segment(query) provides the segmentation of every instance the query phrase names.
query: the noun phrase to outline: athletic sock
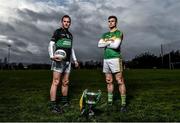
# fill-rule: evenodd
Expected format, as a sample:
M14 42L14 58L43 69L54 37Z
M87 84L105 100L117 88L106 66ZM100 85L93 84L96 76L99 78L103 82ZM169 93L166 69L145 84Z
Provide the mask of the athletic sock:
M108 103L112 104L113 100L113 93L112 92L108 92Z
M52 108L56 106L56 101L50 101L49 105L51 109Z
M124 106L126 105L126 95L121 95L121 105Z
M56 101L50 101L51 106L52 105L56 105Z
M62 96L61 99L61 101L63 104L68 103L68 97L66 96Z

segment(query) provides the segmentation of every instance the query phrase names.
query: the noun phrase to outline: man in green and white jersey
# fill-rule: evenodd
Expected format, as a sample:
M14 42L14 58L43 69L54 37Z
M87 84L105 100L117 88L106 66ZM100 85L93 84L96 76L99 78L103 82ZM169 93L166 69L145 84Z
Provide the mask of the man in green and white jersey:
M108 23L110 31L106 33L104 33L98 43L98 47L103 48L104 48L104 54L103 67L103 71L105 74L107 86L108 96L108 105L112 105L113 103L113 93L114 89L113 80L113 74L119 86L119 90L121 97L121 110L122 112L126 111L126 89L124 80L123 75L123 69L121 52L120 50L122 41L123 39L123 33L119 30L117 28L117 17L115 16L109 16L108 21Z

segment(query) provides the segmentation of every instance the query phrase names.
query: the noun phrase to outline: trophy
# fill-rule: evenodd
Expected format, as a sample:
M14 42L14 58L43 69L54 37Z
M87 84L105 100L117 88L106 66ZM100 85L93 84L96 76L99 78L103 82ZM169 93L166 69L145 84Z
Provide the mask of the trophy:
M89 89L85 89L83 92L83 93L80 100L80 107L81 115L92 116L94 115L94 109L100 100L101 94L101 90L98 90L98 92L92 92L87 90Z

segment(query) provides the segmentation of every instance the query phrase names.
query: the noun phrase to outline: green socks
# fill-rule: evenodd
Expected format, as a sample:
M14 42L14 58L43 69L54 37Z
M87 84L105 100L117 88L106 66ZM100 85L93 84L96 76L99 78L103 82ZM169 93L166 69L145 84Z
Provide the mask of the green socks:
M124 106L126 105L126 95L121 95L121 105Z
M113 100L113 93L109 92L108 95L108 103L111 104L112 104Z
M108 104L112 104L113 100L113 93L110 93L109 91L108 96ZM124 106L126 105L126 95L121 95L121 105Z

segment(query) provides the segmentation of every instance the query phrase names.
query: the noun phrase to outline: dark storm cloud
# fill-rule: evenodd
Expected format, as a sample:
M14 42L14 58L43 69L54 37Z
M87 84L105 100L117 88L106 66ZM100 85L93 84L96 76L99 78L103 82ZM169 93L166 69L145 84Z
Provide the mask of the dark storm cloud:
M13 43L11 47L11 59L14 59L14 61L29 62L41 62L41 60L45 63L49 62L47 48L51 35L55 28L55 26L51 26L49 23L59 21L58 19L63 15L63 12L60 12L49 9L50 10L42 12L38 12L28 9L15 9L18 18L9 17L11 18L6 22L2 22L0 23L1 27L0 31L0 35L3 35L8 36L7 37L6 41L1 42L1 46L2 50L1 54L4 54L0 57L2 58L2 56L7 56L6 53L7 55L6 47L8 43L8 39L13 41ZM43 25L41 25L41 21L42 22L46 23Z
M31 1L24 1L23 6L21 7L15 7L10 11L15 11L14 16L2 15L8 18L7 21L0 21L0 35L6 36L5 41L1 41L0 49L3 57L7 56L7 40L13 40L12 53L12 60L16 61L41 62L45 63L50 61L48 57L47 47L50 39L55 29L59 28L59 21L61 17L65 14L69 14L72 19L72 24L70 30L73 34L74 38L74 48L76 52L78 59L83 60L88 60L93 59L100 60L102 57L103 49L98 48L97 45L99 39L103 33L108 31L107 19L109 15L116 15L118 18L118 26L124 33L125 37L122 46L123 57L126 59L130 59L139 54L146 51L150 51L159 55L160 51L159 50L160 45L163 44L170 43L179 39L180 25L179 21L180 19L179 11L180 7L180 0L124 0L120 1L112 0L113 1L105 0L79 0L45 1L40 0L38 1ZM173 45L173 47L177 47L180 45Z
M64 16L64 13L52 10L50 10L42 12L37 12L27 9L22 9L24 10L17 9L17 13L19 16L20 17L24 20L29 21L35 21L35 22L39 20L47 22L50 21L54 20L61 17L63 14Z
M167 46L166 44L168 43L172 43L177 40L179 39L179 35L180 29L179 27L180 25L178 21L176 21L180 19L180 16L177 11L179 6L180 6L179 1L172 1L168 0L164 1L159 0L155 1L142 1L138 4L135 4L133 8L132 6L133 11L128 9L125 13L125 15L131 14L130 15L132 16L126 16L129 17L133 17L134 21L130 22L126 19L122 21L121 26L123 28L126 35L123 49L123 53L127 59L146 51L150 51L155 54L158 55L160 54L160 45L163 44ZM178 46L174 46L174 49L179 49ZM176 44L179 44L177 41Z
M15 31L15 29L11 24L7 23L0 22L0 27L1 27L0 31L1 35L3 33L11 32Z

